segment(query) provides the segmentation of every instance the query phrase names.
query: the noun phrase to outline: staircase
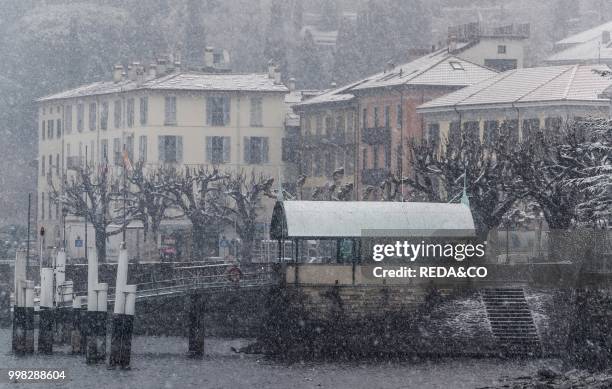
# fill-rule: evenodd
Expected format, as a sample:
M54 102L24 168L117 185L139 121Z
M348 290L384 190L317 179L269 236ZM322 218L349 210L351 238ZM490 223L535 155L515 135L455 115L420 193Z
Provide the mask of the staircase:
M528 305L522 288L492 288L481 290L481 296L486 308L488 318L494 335L501 352L506 355L520 355L537 356L541 354L541 347L536 327Z

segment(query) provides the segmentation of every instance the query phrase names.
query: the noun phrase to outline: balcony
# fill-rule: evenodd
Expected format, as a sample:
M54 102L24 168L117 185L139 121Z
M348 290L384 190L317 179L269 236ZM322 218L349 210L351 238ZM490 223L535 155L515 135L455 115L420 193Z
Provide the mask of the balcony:
M362 142L369 145L384 144L390 142L390 136L391 132L389 127L372 127L368 128L364 128L362 134Z
M379 185L383 180L387 178L389 174L389 170L384 168L372 168L370 169L365 169L361 171L361 181L363 185Z

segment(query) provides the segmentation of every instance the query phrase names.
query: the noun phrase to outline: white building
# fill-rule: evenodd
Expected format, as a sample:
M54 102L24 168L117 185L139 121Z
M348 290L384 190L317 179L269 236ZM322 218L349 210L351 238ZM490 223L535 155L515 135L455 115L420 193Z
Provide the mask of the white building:
M97 82L41 98L38 113L39 136L38 223L48 231L44 246L48 248L61 246L61 210L50 200L51 182L58 189L61 184L60 178L73 167L87 163L91 166L108 165L112 174L121 175L122 153L125 146L131 161L141 161L151 168L161 164L218 166L222 169L252 171L276 178L282 166L281 151L288 108L284 98L289 90L280 82L280 73L271 67L268 74L238 74L183 71L175 65L171 67L162 61L147 68L134 63L126 71L121 67L115 67L112 81ZM68 254L77 258L84 256L84 248L76 247L84 236L83 223L68 218L66 235ZM89 247L94 245L93 230L89 230Z

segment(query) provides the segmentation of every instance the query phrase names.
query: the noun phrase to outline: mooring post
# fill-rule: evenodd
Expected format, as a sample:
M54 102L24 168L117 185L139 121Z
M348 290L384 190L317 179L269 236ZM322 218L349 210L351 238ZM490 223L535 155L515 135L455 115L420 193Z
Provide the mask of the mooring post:
M64 281L61 294L63 295L62 308L57 310L57 314L56 315L57 319L56 323L58 324L59 341L63 344L69 343L71 341L72 315L72 309L71 309L73 298L73 281L69 280Z
M38 346L38 352L45 354L52 354L53 350L53 331L55 316L54 318L53 289L53 281L54 273L52 268L42 268L41 272L40 295L39 325Z
M34 352L34 281L29 280L25 282L25 348L24 352L30 354Z
M202 294L198 293L191 293L189 296L189 317L188 321L189 325L188 336L188 356L192 358L202 358L204 355L204 299Z
M12 349L14 353L21 354L25 352L25 290L26 268L26 258L24 250L18 250L16 254L14 269L14 297L13 316L12 339Z
M71 314L72 318L71 333L71 348L72 354L78 354L83 352L84 338L82 334L82 317L83 313L82 304L82 296L74 296L72 303L72 310Z
M87 338L86 345L86 363L90 364L97 363L105 359L106 337L106 304L107 284L97 284L98 274L98 263L96 250L91 249L88 255L88 301L86 321L85 325Z
M115 312L113 316L113 325L111 341L111 353L109 361L109 367L112 368L120 367L122 369L130 369L131 357L131 344L133 329L133 325L135 310L136 292L137 288L136 285L125 285L123 293L125 298L124 313L119 313Z

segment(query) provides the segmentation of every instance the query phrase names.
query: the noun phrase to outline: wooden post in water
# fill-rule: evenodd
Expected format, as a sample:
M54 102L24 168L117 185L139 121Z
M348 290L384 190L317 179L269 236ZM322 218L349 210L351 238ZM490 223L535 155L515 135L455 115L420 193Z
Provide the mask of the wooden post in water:
M91 364L106 360L106 329L107 307L107 294L108 284L97 284L98 274L97 252L93 248L88 255L88 303L86 321L86 334L87 338L86 345L86 363Z
M189 326L188 333L188 356L192 358L203 358L204 354L204 314L205 302L202 294L197 292L189 294L189 315L188 322Z
M39 325L38 346L38 352L45 354L52 354L53 350L53 330L55 318L54 315L55 311L53 301L53 282L54 272L52 268L43 268L41 272L40 295Z
M82 296L74 296L72 304L72 311L71 342L71 350L72 354L78 354L83 353L84 349L84 338L82 332L83 327L82 322L82 318L84 314L82 307Z

